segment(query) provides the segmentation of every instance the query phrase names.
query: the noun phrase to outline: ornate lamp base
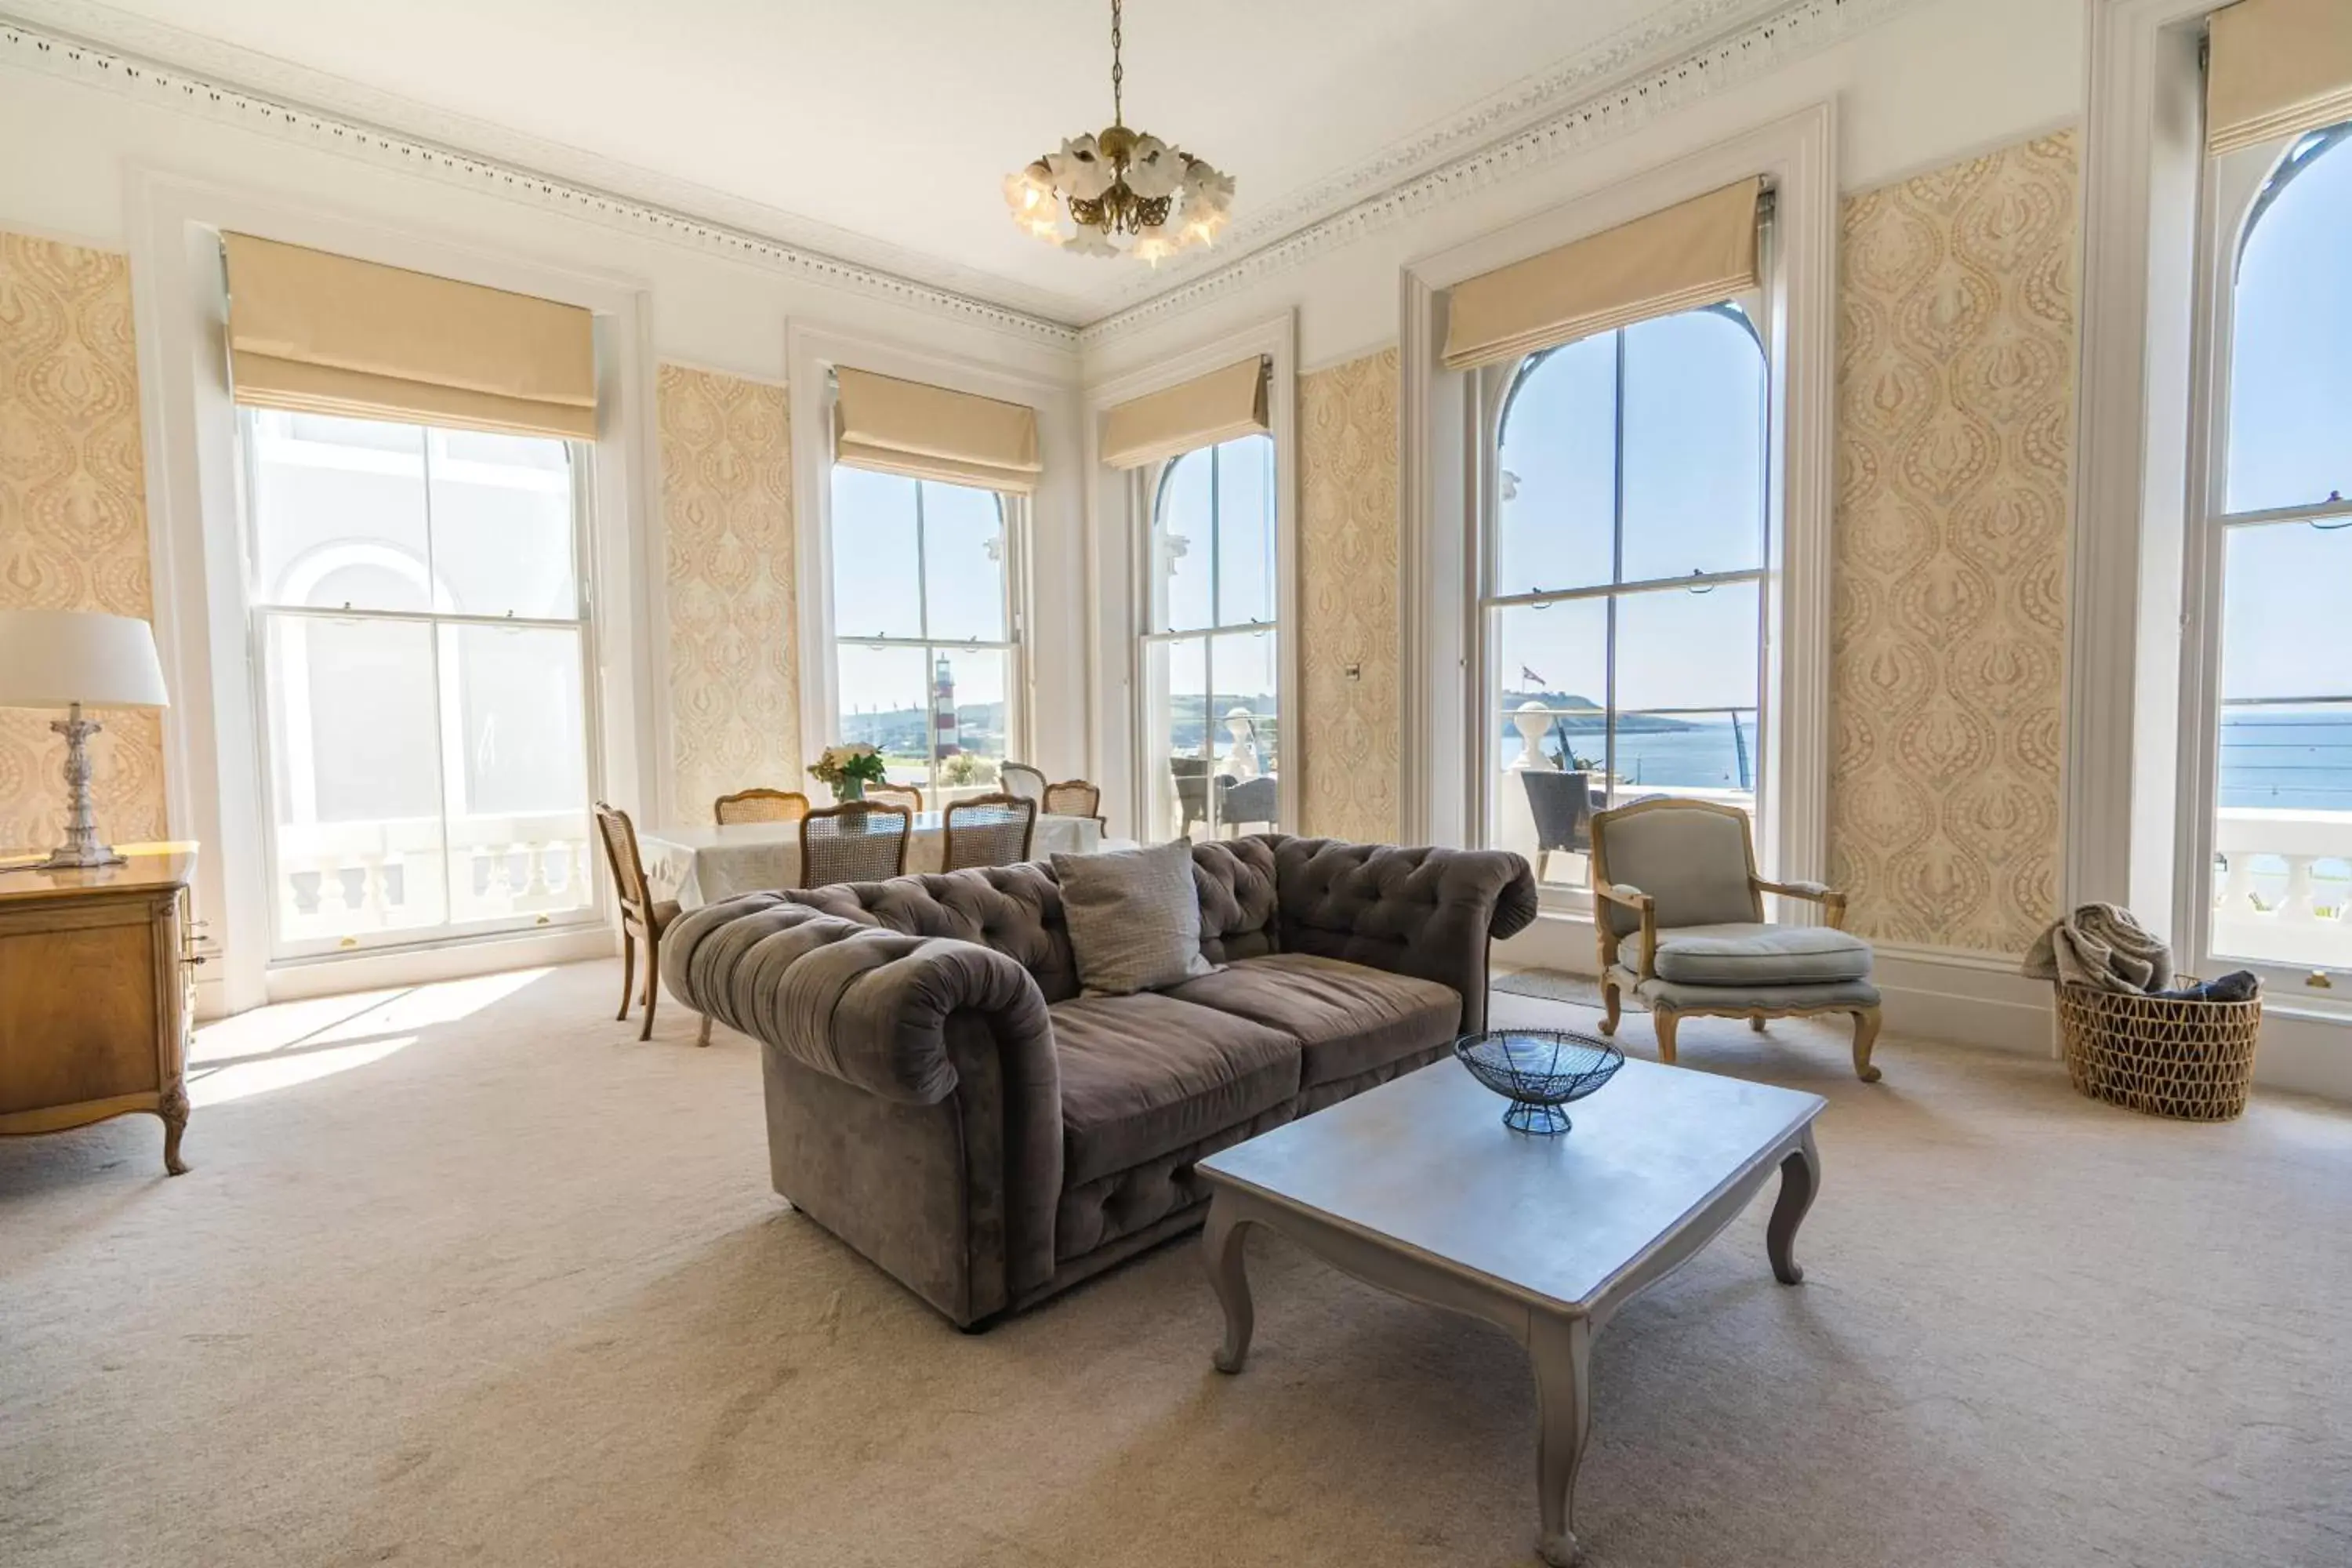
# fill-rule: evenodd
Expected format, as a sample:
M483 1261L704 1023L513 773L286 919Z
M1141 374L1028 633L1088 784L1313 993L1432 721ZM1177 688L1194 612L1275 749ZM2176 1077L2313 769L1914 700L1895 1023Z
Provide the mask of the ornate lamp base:
M68 749L63 773L70 795L65 842L54 848L45 860L17 865L11 869L48 871L93 869L124 863L126 858L98 837L90 789L92 770L87 746L89 737L102 731L100 723L83 719L80 704L74 703L65 720L53 721L49 728L66 737Z

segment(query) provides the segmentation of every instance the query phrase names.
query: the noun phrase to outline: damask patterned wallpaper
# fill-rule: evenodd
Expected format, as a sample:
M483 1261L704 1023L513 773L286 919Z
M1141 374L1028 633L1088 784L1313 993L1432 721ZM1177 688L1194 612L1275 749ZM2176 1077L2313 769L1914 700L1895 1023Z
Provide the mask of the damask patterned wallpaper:
M146 617L152 613L142 444L128 262L121 255L0 232L0 608L89 609ZM108 710L96 715L106 728L93 742L96 806L101 836L122 843L163 837L165 815L160 719L151 714ZM48 847L61 836L63 742L47 729L51 713L0 710L0 848Z
M2032 141L1848 200L1843 213L1833 658L1835 747L1831 789L1831 874L1853 898L1853 927L1880 940L2008 953L2023 950L2054 910L2059 830L2062 669L2078 331L2074 255L2078 180L2077 142L2071 132Z
M1360 840L1393 842L1400 832L1398 527L1398 352L1393 348L1299 377L1299 657L1305 709L1301 736L1303 832Z
M700 821L718 795L755 784L794 789L802 777L796 692L794 541L791 490L788 401L784 388L671 363L658 370L657 400L669 619L674 779L680 815Z

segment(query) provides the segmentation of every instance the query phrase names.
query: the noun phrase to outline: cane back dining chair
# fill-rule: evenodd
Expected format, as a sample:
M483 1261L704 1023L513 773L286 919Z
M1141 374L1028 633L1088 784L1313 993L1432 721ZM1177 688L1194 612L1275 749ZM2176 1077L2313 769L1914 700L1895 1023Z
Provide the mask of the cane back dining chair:
M949 804L944 813L943 871L953 871L973 868L1015 864L1030 858L1038 803L1006 793L978 795Z
M643 997L645 1018L639 1040L650 1039L659 988L658 948L663 934L680 910L677 900L655 900L650 893L633 824L626 813L600 801L593 807L619 904L624 941L624 992L617 1018L625 1021L632 1006L636 947L643 941L646 963Z
M755 787L720 795L714 800L713 812L717 826L764 823L795 823L811 810L811 801L805 794L761 787Z
M923 793L918 786L887 783L875 783L865 785L864 798L870 802L898 806L918 815L926 809Z
M800 820L800 886L813 888L838 883L876 881L903 875L913 814L901 805L872 801L854 801L811 811Z
M1044 792L1041 809L1045 814L1094 818L1107 835L1108 822L1100 813L1101 790L1098 785L1086 780L1070 780L1049 785Z
M1598 813L1590 818L1591 868L1605 1016L1602 1033L1614 1032L1624 991L1649 1005L1664 1062L1675 1061L1677 1023L1684 1015L1746 1017L1759 1033L1769 1018L1847 1013L1853 1020L1853 1059L1857 1077L1869 1083L1882 1076L1870 1059L1881 1022L1880 994L1872 983L1873 952L1868 942L1843 930L1846 896L1815 882L1769 882L1758 876L1748 814L1725 804L1663 796ZM1821 905L1827 924L1801 926L1767 923L1762 901L1767 893Z

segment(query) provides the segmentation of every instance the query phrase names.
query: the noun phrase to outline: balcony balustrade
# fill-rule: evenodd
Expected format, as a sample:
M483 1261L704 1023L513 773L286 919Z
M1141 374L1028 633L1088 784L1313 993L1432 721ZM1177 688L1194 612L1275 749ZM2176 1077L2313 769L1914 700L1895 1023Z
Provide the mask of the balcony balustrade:
M442 817L430 816L283 826L278 830L278 903L281 941L294 944L446 926L460 928L530 919L549 924L593 905L591 842L584 811L449 817L445 846Z
M2216 956L2312 967L2352 968L2352 813L2288 808L2224 807L2218 813L2211 942Z

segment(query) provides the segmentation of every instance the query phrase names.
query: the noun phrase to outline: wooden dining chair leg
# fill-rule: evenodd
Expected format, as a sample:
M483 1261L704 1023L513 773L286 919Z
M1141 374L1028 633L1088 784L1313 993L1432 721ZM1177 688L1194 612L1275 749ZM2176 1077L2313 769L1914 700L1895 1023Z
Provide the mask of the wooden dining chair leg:
M645 1018L639 1039L643 1041L650 1039L653 1029L658 985L658 956L659 936L648 936L646 944L647 957L644 991Z
M709 1014L701 1015L697 1041L698 1047L708 1047L711 1044L712 1019Z
M634 935L624 930L624 970L622 1000L615 1020L625 1021L629 1016L635 988L635 944Z

